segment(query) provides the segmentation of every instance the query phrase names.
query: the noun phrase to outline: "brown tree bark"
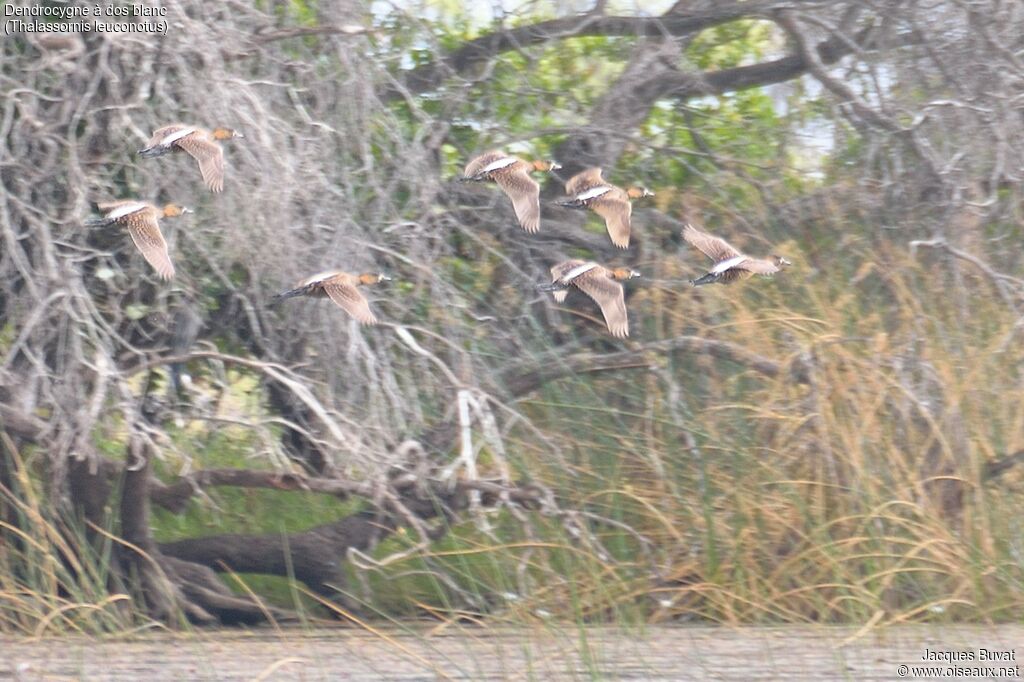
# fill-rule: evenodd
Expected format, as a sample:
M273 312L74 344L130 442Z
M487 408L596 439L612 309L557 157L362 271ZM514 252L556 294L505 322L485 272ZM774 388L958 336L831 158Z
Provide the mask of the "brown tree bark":
M345 590L344 564L349 548L365 550L396 530L394 520L373 512L366 511L298 533L253 535L228 534L189 539L162 544L159 549L168 556L208 567L217 571L231 570L237 572L284 576L292 575L318 593L328 597L335 597Z

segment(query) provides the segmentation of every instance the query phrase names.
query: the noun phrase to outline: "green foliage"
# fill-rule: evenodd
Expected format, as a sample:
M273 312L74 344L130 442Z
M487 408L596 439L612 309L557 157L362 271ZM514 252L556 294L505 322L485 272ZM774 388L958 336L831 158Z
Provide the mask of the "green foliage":
M771 22L760 20L741 20L720 25L701 32L690 44L687 50L687 57L702 70L721 69L735 67L765 57L768 50L780 42L777 37L777 27Z
M155 538L161 542L207 534L236 533L287 533L307 529L312 521L326 523L351 513L355 505L327 496L305 496L285 491L260 489L225 488L210 491L208 502L194 501L183 514L174 514L159 508L153 510L153 529ZM256 468L252 452L260 444L244 429L225 429L193 434L186 431L180 432L175 439L184 451L202 453L201 461L194 464L203 468ZM170 478L177 467L171 462L157 462L157 474L163 478Z

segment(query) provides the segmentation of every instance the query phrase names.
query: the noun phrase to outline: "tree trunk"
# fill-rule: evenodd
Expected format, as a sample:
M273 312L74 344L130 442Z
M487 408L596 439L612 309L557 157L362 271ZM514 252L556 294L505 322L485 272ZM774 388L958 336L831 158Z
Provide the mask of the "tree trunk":
M321 595L333 597L344 590L344 574L342 567L348 549L366 550L396 530L396 523L372 512L364 511L331 523L298 533L254 535L229 534L183 540L160 545L160 551L171 557L203 565L218 571L230 570L238 572L285 576L293 575Z

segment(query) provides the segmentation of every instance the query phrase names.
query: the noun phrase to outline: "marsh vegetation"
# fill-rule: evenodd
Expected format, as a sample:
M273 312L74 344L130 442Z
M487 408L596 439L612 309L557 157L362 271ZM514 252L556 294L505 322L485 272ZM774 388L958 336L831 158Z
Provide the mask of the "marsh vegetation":
M1024 9L998 0L885 3L696 0L638 12L630 3L529 3L492 15L474 3L182 2L168 8L168 36L93 34L7 39L0 50L0 633L125 632L149 624L422 619L512 625L542 622L790 624L1020 621L1024 599L1021 468L1024 444L1022 219ZM96 201L125 198L180 203L196 211L164 227L178 271L172 285L161 281L117 231L83 229ZM583 296L555 306L538 288L555 261L589 258L643 273L626 284L631 336L616 340ZM500 191L456 182L467 159L491 147L562 163L543 183L541 230L527 234ZM595 164L620 186L637 182L656 194L633 207L631 248L616 249L597 216L558 207L564 178ZM224 193L209 193L188 158L140 159L135 153L158 127L180 120L245 132L228 149ZM368 295L381 325L362 329L329 303L300 299L271 309L270 298L311 273L338 268L393 276ZM794 265L773 279L690 288L708 264L679 236L689 222L756 254L783 253ZM192 379L172 386L172 369Z

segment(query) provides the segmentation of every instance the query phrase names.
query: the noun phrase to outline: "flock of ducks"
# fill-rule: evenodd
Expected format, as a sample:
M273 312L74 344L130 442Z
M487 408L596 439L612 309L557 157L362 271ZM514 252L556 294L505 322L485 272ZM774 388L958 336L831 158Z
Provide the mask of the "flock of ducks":
M610 334L621 339L630 334L622 282L641 275L629 268L609 268L592 261L573 259L551 266L551 283L537 287L552 294L556 302L563 303L571 289L575 288L593 299L600 308ZM540 231L540 186L530 175L534 172L554 172L562 167L554 161L527 161L500 151L489 151L470 160L460 180L464 182L494 182L510 199L520 227L531 234ZM96 204L103 217L87 219L89 228L117 225L127 230L138 250L162 279L169 280L176 274L158 219L177 217L192 211L174 203L160 207L138 200L121 200ZM569 199L557 202L558 206L592 211L604 219L611 242L622 250L630 247L632 200L655 195L644 187L619 188L603 179L601 168L593 167L574 175L564 184ZM147 159L183 151L197 161L204 184L215 194L224 189L224 154L220 141L245 137L240 132L226 128L205 129L181 123L156 129L146 147L137 153ZM687 225L682 232L683 239L714 262L708 273L690 282L694 287L716 282L727 284L755 275L773 275L792 263L777 254L765 259L749 257L722 239ZM274 296L273 303L297 296L328 298L361 324L370 325L379 323L358 287L391 280L382 273L351 274L343 271L328 271L306 278L290 290Z
M166 242L159 227L159 219L178 217L192 210L175 204L168 204L161 208L146 202L135 200L122 200L96 203L103 217L86 219L87 227L103 227L116 224L127 230L137 248L162 279L169 280L174 277L175 271ZM155 130L146 146L137 153L145 158L154 158L177 152L185 152L197 162L204 182L213 193L222 193L224 186L224 153L219 141L245 137L239 131L221 127L208 131L202 128L181 124L172 124ZM370 325L378 323L366 299L356 288L361 285L372 284L391 279L385 275L368 273L355 275L340 271L331 271L318 274L299 282L296 288L273 297L275 302L296 296L328 297L360 323Z
M551 266L552 282L537 288L551 292L556 302L563 303L570 288L578 289L596 302L601 310L609 332L616 337L623 338L630 334L622 282L640 276L639 272L626 268L608 268L595 262L572 259ZM532 234L540 230L540 185L530 176L530 172L552 172L562 167L554 161L526 161L499 151L489 151L471 160L466 166L461 182L494 182L509 196L521 228ZM651 196L655 193L639 185L623 189L604 180L601 167L591 167L573 176L564 184L568 200L556 202L558 206L591 210L604 219L607 231L613 244L622 249L629 249L631 230L632 200ZM687 225L682 234L685 241L715 262L707 273L691 282L695 287L715 282L727 284L758 274L771 276L792 263L782 256L774 255L767 259L752 258L744 254L724 240Z

